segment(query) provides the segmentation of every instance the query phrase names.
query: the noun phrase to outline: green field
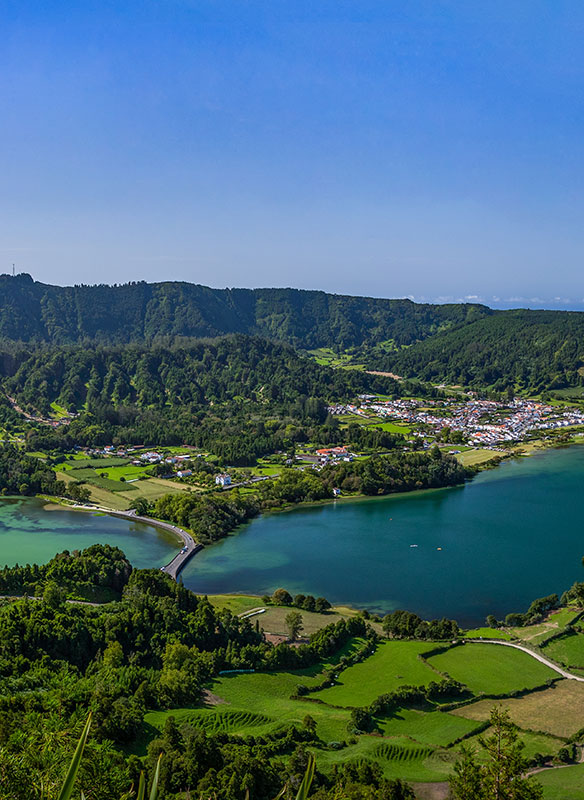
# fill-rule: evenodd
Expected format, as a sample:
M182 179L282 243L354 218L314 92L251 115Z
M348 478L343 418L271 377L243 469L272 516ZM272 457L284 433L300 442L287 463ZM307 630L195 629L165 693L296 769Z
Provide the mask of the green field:
M334 705L347 706L365 706L370 704L380 695L394 690L402 685L426 685L432 681L440 680L440 676L417 656L432 649L433 645L420 642L387 641L380 644L375 653L364 661L340 673L338 683L333 687L319 691L312 696Z
M463 637L468 638L498 639L499 640L511 640L512 636L507 632L487 627L472 629L463 631Z
M519 729L517 732L519 739L524 746L522 753L527 760L531 759L537 754L553 758L565 743L563 739L541 733L535 733ZM464 744L475 751L482 762L485 758L485 751L478 741L479 735L468 738ZM480 737L487 737L493 734L493 729L489 727L480 734Z
M445 652L429 658L428 662L438 670L463 683L475 694L505 695L518 690L533 688L545 684L547 680L558 678L557 674L525 653L508 647L476 643L469 643L465 645L451 648Z
M509 631L513 636L533 644L541 644L564 628L569 624L574 622L581 615L581 610L573 605L571 605L553 612L542 622L532 625L514 628L510 628Z
M446 747L461 737L470 733L480 727L480 722L438 711L425 711L410 709L401 709L390 717L378 721L378 727L384 736L408 736L423 744L430 745L434 747Z
M584 634L578 633L566 634L555 639L545 646L544 651L546 655L564 665L568 667L572 667L584 669Z
M161 732L167 719L172 715L178 723L187 722L211 733L261 736L292 724L300 726L307 713L315 720L320 745L314 749L319 769L326 773L342 762L368 759L379 763L386 777L399 777L412 783L446 781L459 752L457 740L467 736L466 744L482 752L477 739L494 704L494 700L484 700L462 707L454 712L442 712L429 705L426 710L406 708L375 719L376 734L360 734L350 740L350 709L343 706L365 706L379 695L406 683L421 685L440 677L420 656L436 646L431 643L404 641L385 641L364 661L340 672L337 686L308 695L325 702L317 704L303 698L291 699L300 684L313 688L322 681L324 670L363 644L364 639L353 639L329 661L304 670L225 675L212 681L200 707L148 712L135 753L142 755L149 741ZM530 729L519 731L527 759L538 753L554 756L575 726L582 727L580 711L584 697L584 685L566 680L548 689L501 702L520 726ZM510 691L544 682L551 672L524 653L508 648L469 643L428 659L478 691ZM210 597L214 605L231 608L236 613L262 604L253 596L229 595ZM552 798L581 796L575 795L545 794ZM559 779L554 776L549 791ZM547 719L550 724L545 729L542 722ZM565 786L571 791L571 778Z
M501 458L504 454L497 451L486 449L471 449L456 455L457 460L465 466L477 466L488 462L496 458ZM452 449L458 449L455 445Z
M411 432L412 428L404 424L400 424L393 422L376 422L370 426L385 431L392 433L399 433L407 435Z
M538 773L533 778L544 786L544 800L584 800L584 764L546 770Z

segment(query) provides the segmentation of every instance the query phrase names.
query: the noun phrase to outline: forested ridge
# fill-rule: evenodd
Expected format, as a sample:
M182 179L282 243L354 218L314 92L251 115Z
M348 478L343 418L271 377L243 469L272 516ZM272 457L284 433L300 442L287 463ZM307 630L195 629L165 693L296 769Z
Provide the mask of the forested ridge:
M233 335L214 340L195 340L171 346L153 345L99 346L92 348L77 346L52 348L48 351L19 350L0 359L0 372L7 394L15 396L22 405L47 414L50 410L50 404L55 401L70 411L93 410L103 404L118 407L159 408L208 407L218 403L252 400L260 403L293 403L301 396L333 399L348 398L365 391L386 391L396 388L393 380L356 371L333 370L301 356L291 347L256 337Z
M0 369L4 375L13 375L27 351L40 350L49 362L63 346L163 348L189 347L192 340L238 334L278 342L303 351L326 347L338 353L350 351L353 357L373 370L388 371L419 379L501 389L516 385L518 390L543 390L581 385L584 348L584 312L524 310L498 311L479 304L420 305L407 299L385 299L340 295L286 288L246 289L216 289L184 282L173 282L61 287L34 282L28 274L15 276L0 275ZM121 378L117 392L131 394ZM126 359L136 357L137 350L130 350ZM83 387L70 387L79 396Z
M494 314L488 307L475 304L432 305L416 304L409 300L356 297L286 288L246 289L218 289L182 282L147 283L143 282L112 286L108 285L61 287L34 282L28 274L15 276L0 275L0 340L60 344L96 341L111 343L145 342L162 337L214 337L230 333L242 333L262 336L306 349L322 347L345 348L391 340L398 346L405 346L443 329L464 324L474 319Z
M584 384L584 312L512 310L477 320L454 331L442 332L414 346L375 359L375 368L391 370L406 376L415 376L422 380L437 381L476 387L492 386L496 391L512 387L516 391L540 391Z

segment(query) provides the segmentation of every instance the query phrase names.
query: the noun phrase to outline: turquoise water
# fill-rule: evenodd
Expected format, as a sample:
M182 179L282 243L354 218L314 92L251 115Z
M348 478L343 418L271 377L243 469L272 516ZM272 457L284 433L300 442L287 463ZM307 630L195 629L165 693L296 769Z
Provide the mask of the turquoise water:
M489 612L501 617L510 611L524 610L533 598L566 589L576 580L583 580L584 531L583 527L584 447L576 446L503 463L499 468L482 473L463 487L383 498L370 501L344 502L260 517L234 535L198 554L182 572L185 585L197 592L211 593L234 592L265 593L282 586L290 591L325 595L331 602L352 604L385 612L404 607L428 618L450 616L465 624L481 623Z
M407 607L425 617L453 616L464 624L481 623L489 612L501 616L513 610L524 610L533 598L554 592L560 592L584 576L581 560L584 550L582 502L584 485L584 447L572 447L506 463L480 475L463 487L362 501L347 501L261 517L227 539L203 550L183 570L184 584L198 593L246 592L262 594L283 585L291 591L324 595L334 603L346 603L381 611ZM175 554L178 546L171 536L143 524L62 509L45 511L41 501L16 499L0 501L0 564L46 562L58 551L80 549L96 542L119 545L136 567L161 566Z
M84 548L95 543L111 544L120 547L135 566L140 567L160 566L168 562L176 553L179 546L174 537L150 526L113 517L69 510L62 508L48 511L44 510L44 502L33 499L19 499L4 499L0 503L0 566L7 564L45 563L58 552Z

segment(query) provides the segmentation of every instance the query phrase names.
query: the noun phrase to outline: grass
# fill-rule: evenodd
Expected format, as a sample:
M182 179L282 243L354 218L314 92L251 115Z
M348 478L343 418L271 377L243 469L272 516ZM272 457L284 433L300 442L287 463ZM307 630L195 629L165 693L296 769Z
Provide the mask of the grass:
M457 460L465 466L477 466L489 462L495 458L499 458L503 455L501 452L487 449L471 449L456 455ZM458 449L454 444L451 449Z
M331 771L335 766L350 761L374 760L380 765L386 778L401 778L408 781L440 781L446 779L455 759L455 754L445 751L434 753L431 748L422 746L405 737L381 740L373 736L360 736L356 744L337 751L325 751L319 750L315 752L319 769L325 772Z
M480 727L481 722L476 720L437 711L425 711L410 709L401 709L390 717L378 721L379 728L384 736L408 736L422 744L441 747L448 746L461 737L468 734Z
M534 780L538 781L544 788L544 800L584 800L584 763L564 768L546 770L538 773L534 776Z
M332 612L324 614L304 611L300 609L291 609L290 607L278 606L266 606L266 612L251 618L253 624L257 619L262 629L267 632L277 634L288 634L287 626L284 618L289 614L291 610L297 610L301 613L303 622L303 627L300 633L301 637L306 637L331 623L338 622L342 617L340 614Z
M377 423L377 422L368 427L378 428L384 431L392 433L399 433L407 435L411 432L412 428L406 425L399 424L391 422L387 422Z
M546 620L535 625L514 628L508 629L512 635L525 641L529 641L533 644L541 644L558 632L577 619L581 613L580 609L574 606L568 606L550 614Z
M94 468L99 471L103 471L110 467L127 465L130 461L126 458L121 458L110 456L99 458L88 458L82 454L78 454L59 465L61 469L70 470L74 470L88 468Z
M548 680L558 677L556 673L527 654L515 649L499 646L476 643L468 644L452 648L427 660L438 670L463 683L475 694L505 695L517 691L542 685Z
M50 406L53 412L52 416L57 419L61 419L69 416L67 410L60 406L56 402L52 402Z
M417 642L406 642L391 641L381 643L374 655L340 673L338 683L333 687L319 691L311 696L331 704L343 706L367 706L380 695L392 691L402 685L425 685L440 678L424 661L418 658L419 654L426 652L432 648L432 644Z
M584 634L573 633L571 634L567 633L555 639L545 646L544 651L546 655L559 662L569 667L584 669Z
M208 600L215 608L220 609L226 608L234 614L238 614L243 613L257 607L263 607L260 596L231 594L222 594L220 595L209 595Z
M547 734L522 730L518 730L518 738L523 743L524 747L522 751L524 757L529 760L536 754L554 757L561 748L565 744L564 740ZM477 735L470 738L464 743L476 752L480 761L486 760L486 753L479 743ZM493 734L493 728L489 727L480 734L481 737L487 737Z
M511 640L512 636L507 632L488 627L483 627L481 628L471 629L463 631L463 636L467 638L481 638L488 639Z
M584 716L582 712L584 701L584 684L571 680L562 680L555 684L551 688L531 693L519 698L513 698L497 701L503 708L508 709L512 720L521 728L543 731L551 735L568 738L584 726ZM481 721L488 719L491 710L495 702L491 700L482 700L455 710L453 714L470 719Z

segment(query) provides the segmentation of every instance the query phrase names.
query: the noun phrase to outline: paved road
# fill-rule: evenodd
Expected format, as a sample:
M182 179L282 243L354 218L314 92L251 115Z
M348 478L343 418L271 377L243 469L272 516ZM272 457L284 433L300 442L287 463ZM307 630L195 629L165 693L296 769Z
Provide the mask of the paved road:
M492 644L509 647L520 650L537 660L559 674L564 678L584 682L584 677L573 674L563 669L540 654L522 645L511 642L501 640L477 639L467 639L466 641L469 643Z
M77 506L86 510L95 510L104 512L110 515L144 523L171 532L182 540L184 545L180 552L167 564L160 569L176 580L180 572L187 562L198 552L203 549L203 545L195 541L190 533L179 527L156 519L137 515L134 510L124 511L112 510L104 507L88 506Z

